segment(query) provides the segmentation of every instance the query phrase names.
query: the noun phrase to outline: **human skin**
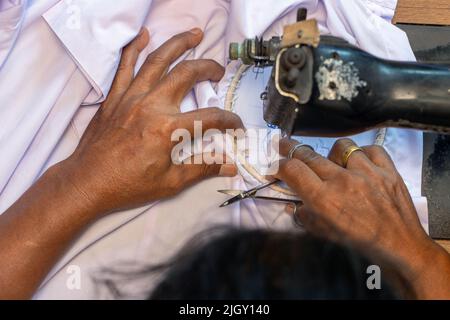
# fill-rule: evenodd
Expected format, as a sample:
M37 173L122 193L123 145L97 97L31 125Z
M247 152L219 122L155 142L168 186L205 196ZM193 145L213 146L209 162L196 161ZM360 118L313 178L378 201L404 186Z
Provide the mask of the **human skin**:
M363 147L363 152L358 151L352 154L345 169L343 162L343 155L348 148L355 145L353 141L344 138L335 144L327 159L306 147L301 147L296 151L292 160L283 160L280 164L280 171L276 177L286 182L299 196L305 204L298 208L297 214L307 231L330 240L354 246L362 252L368 255L386 269L395 270L409 283L418 299L450 299L450 255L427 235L421 225L415 208L407 188L390 157L383 147L375 146ZM298 142L284 138L280 146L281 154L287 156L289 152Z
M222 130L243 128L242 121L234 114L215 108L210 108L182 114L179 109L181 101L197 82L209 80L218 81L223 77L224 69L212 60L199 60L182 62L169 72L169 66L187 51L198 45L204 35L198 28L176 36L150 55L136 77L134 73L136 62L139 54L149 42L149 33L144 28L138 37L124 49L120 65L109 95L90 124L75 152L66 160L52 167L10 208L0 216L0 299L25 299L31 297L41 282L71 242L90 224L105 215L123 209L138 207L151 202L176 195L184 189L206 178L217 176L233 176L237 174L235 165L196 165L173 165L170 152L176 143L170 140L174 129L194 130L194 121L202 121L204 131L210 128Z

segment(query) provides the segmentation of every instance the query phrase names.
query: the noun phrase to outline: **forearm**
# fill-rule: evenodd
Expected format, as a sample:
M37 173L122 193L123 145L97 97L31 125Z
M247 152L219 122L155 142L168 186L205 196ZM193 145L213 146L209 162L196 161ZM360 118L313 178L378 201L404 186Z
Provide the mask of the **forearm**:
M0 218L0 299L25 299L31 297L44 278L70 243L97 215L91 202L80 194L74 185L66 180L64 174L64 169L60 164L52 168L9 209Z

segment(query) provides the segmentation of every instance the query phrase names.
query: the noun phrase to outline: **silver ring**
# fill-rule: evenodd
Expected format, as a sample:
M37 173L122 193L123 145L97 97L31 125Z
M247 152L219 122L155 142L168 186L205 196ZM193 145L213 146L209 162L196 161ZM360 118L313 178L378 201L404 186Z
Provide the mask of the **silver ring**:
M293 215L293 220L294 226L300 228L304 228L304 226L300 219L300 217L298 215L298 207L296 204L295 209Z
M288 157L286 157L290 160L294 158L293 157L296 151L301 148L304 147L311 149L314 153L315 152L314 148L311 146L306 144L302 144L300 143L291 148L291 149L288 154Z

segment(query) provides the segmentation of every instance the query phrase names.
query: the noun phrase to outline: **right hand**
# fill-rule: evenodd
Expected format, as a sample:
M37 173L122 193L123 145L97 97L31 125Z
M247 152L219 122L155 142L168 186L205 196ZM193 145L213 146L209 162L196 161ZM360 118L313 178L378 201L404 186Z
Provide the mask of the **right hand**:
M343 155L348 148L355 145L353 141L346 139L341 139L335 145L326 159L305 146L297 150L292 160L283 160L280 164L280 170L276 178L284 181L297 193L304 203L297 211L299 218L308 231L331 240L343 243L350 243L375 260L392 264L396 270L401 270L404 276L412 282L420 282L419 286L428 285L423 283L424 275L433 272L429 265L429 261L442 261L445 267L435 272L433 276L443 276L447 284L446 289L450 288L450 275L445 278L445 270L449 268L449 255L429 238L422 227L408 190L389 155L382 147L375 146L363 147L364 152L358 151L352 154L345 169L343 163ZM286 139L281 142L280 149L282 155L287 156L289 152L298 142ZM442 286L442 283L435 282L434 286ZM417 291L423 292L424 288Z
M187 113L180 113L180 103L197 82L210 80L219 81L223 76L224 68L212 60L197 60L180 62L172 71L168 72L170 66L187 51L195 47L201 42L203 35L199 28L192 31L180 34L172 38L151 54L135 78L134 73L136 62L140 52L145 48L149 40L149 33L144 29L139 36L124 49L120 66L111 90L106 100L102 105L86 131L79 145L71 157L59 165L59 171L81 196L91 204L96 215L134 207L175 195L191 185L209 177L220 176L234 176L238 172L234 165L208 164L177 165L172 162L171 153L175 143L171 141L172 133L177 129L187 129L194 137L194 121L202 121L202 127L205 131L212 128L221 130L243 128L242 120L234 114L217 108L202 109Z

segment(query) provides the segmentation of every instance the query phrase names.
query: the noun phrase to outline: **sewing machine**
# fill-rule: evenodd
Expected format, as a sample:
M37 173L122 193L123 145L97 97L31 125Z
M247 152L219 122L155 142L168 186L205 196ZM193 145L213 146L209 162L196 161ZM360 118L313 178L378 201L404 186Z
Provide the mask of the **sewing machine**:
M420 63L393 62L377 58L354 47L342 39L320 35L315 20L306 20L307 10L299 10L297 23L286 27L283 36L267 40L257 39L247 39L241 44L230 44L230 58L257 67L274 67L266 91L260 95L264 103L264 116L267 123L280 127L286 134L308 136L343 136L379 127L404 127L445 134L428 133L424 134L424 193L429 198L430 234L437 239L450 238L450 203L448 190L450 185L450 162L445 160L450 153L450 61L450 54L442 54L441 48L450 47L448 27L429 27L404 25ZM406 20L399 11L397 20L412 23L414 21ZM426 53L439 46L439 55ZM441 35L442 41L431 40L437 38L436 34ZM430 17L427 23L437 24ZM447 246L450 252L450 242Z
M298 15L298 22L285 27L283 36L268 40L258 39L247 39L241 44L233 43L230 47L230 59L235 60L240 59L243 63L257 67L274 67L266 91L260 96L264 101L264 118L268 124L279 127L287 135L337 137L347 136L376 128L389 127L411 128L450 134L450 64L438 64L434 62L416 63L391 61L380 59L361 50L342 39L330 36L321 36L316 20L306 20L306 10L300 9Z

